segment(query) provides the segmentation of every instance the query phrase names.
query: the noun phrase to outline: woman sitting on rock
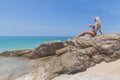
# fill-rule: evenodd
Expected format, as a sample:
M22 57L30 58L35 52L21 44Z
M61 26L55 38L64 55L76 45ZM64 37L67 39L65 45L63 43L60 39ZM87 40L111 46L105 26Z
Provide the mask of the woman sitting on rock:
M95 17L95 25L92 26L91 24L88 24L88 27L93 29L91 30L93 31L86 31L82 32L78 37L77 35L77 38L85 35L86 34L88 34L92 36L93 37L97 35L97 31L101 32L99 33L102 34L101 28L100 19L99 17Z

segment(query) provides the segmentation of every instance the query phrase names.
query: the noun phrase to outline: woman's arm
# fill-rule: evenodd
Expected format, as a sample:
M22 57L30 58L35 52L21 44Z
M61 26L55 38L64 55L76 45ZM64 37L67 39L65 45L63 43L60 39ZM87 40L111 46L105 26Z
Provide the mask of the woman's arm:
M99 31L101 35L103 34L101 30L101 28Z
M101 28L101 24L100 26L99 24L98 29L101 35L103 34Z

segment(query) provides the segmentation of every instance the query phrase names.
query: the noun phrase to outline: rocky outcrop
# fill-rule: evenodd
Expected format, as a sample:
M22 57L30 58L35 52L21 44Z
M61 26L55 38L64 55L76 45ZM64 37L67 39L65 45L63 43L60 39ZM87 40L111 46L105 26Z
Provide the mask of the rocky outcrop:
M64 44L60 41L52 41L54 42L49 43L51 42L47 42L42 44L38 47L34 49L30 50L32 49L28 50L30 49L24 50L10 51L6 51L1 54L1 56L8 56L21 57L26 57L31 59L35 58L39 58L49 56L56 55L56 52L55 51L64 47Z
M71 74L79 72L84 71L88 68L94 66L99 63L103 61L108 62L119 59L120 57L120 34L111 34L109 35L104 35L93 37L84 37L76 38L68 40L67 41L63 43L64 42L57 41L49 43L44 43L38 47L32 50L25 50L11 51L3 52L3 54L0 54L0 56L8 56L23 57L28 58L33 60L34 59L38 61L46 61L42 67L43 68L43 73L35 76L41 76L39 75L43 76L39 78L42 80L50 80L56 76L60 75L61 74ZM40 71L38 70L40 66L39 65L38 69L36 68L37 71Z
M55 51L64 47L64 44L60 41L55 41L51 43L45 43L41 44L38 48L34 49L33 53L34 53L36 57L34 58L37 58L49 56L56 55L56 52Z

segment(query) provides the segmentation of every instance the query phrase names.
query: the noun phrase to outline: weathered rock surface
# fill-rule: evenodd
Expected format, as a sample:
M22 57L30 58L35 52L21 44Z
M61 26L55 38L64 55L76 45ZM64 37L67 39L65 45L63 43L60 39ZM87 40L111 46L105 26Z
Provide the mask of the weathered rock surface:
M39 64L43 64L45 65L39 66L37 66L39 67L34 69L37 70L31 73L32 74L28 73L25 75L32 75L31 80L51 80L53 78L61 74L71 74L79 72L84 71L88 68L92 66L94 66L99 63L103 61L108 62L116 60L120 58L120 34L112 34L108 35L104 35L93 37L83 37L67 40L67 41L63 43L59 41L57 41L49 43L44 43L38 47L34 49L30 50L26 50L10 51L3 52L0 56L19 57L19 58L22 57L28 58L31 60L41 61L40 62ZM22 80L25 80L24 77L25 76L22 76ZM34 77L34 78L38 77L40 78L34 79L32 78ZM42 69L42 74L41 72Z

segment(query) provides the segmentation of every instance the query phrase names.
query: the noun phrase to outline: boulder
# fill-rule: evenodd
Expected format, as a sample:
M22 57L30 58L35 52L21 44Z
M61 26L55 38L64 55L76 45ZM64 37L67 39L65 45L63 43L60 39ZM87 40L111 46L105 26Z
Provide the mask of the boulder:
M49 43L45 43L41 44L38 48L35 49L33 53L39 58L39 57L43 57L48 56L56 55L56 50L60 49L64 47L64 44L60 41L56 41Z

